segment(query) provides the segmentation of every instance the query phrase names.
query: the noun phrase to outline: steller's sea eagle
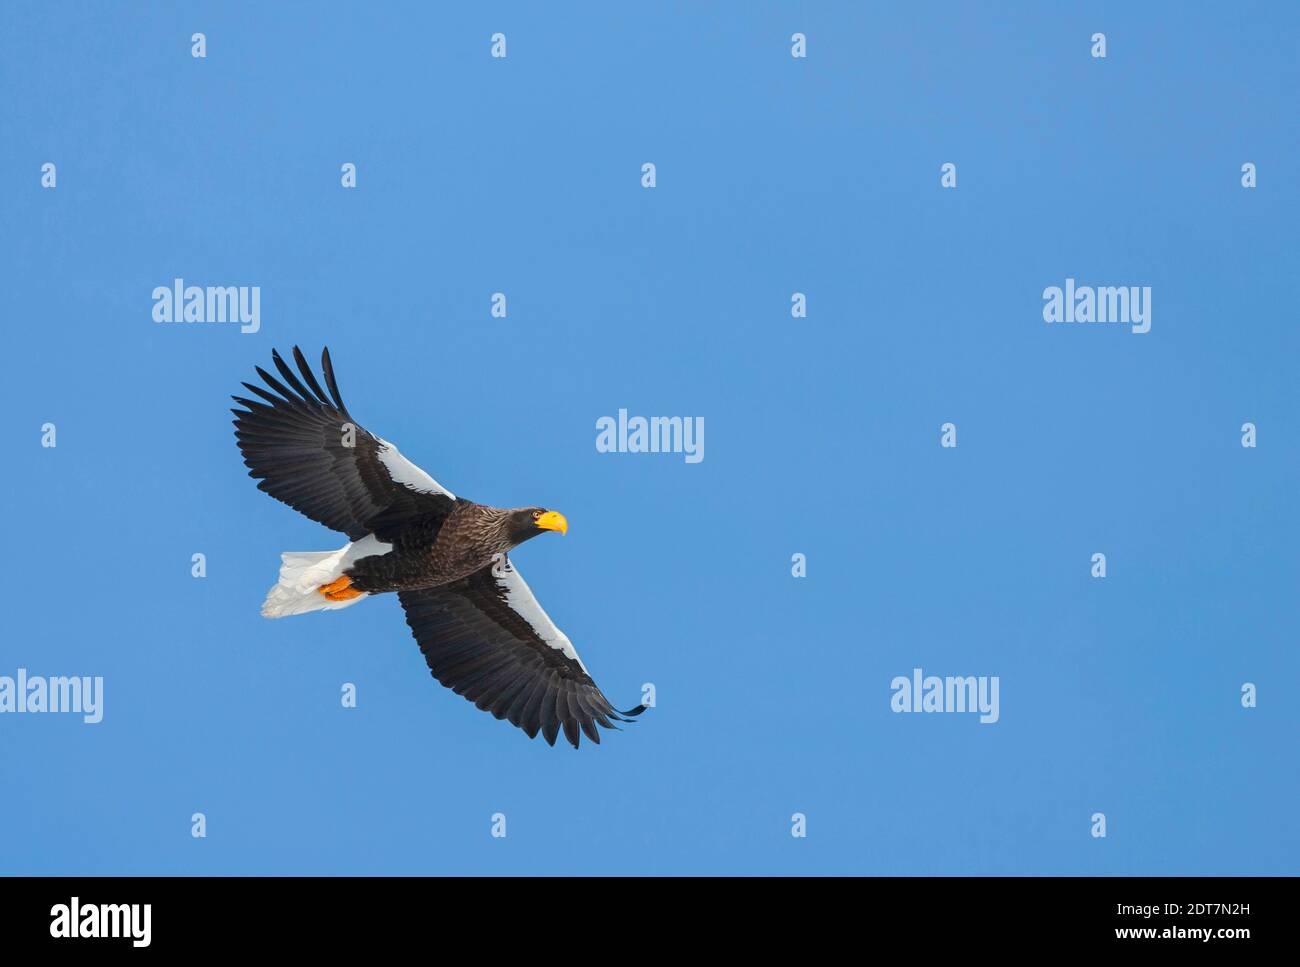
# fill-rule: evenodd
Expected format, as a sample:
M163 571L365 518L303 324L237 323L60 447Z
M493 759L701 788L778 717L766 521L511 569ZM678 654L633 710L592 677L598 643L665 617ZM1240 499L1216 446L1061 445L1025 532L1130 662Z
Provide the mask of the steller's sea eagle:
M373 594L395 592L434 678L486 711L553 745L560 730L576 749L582 732L594 743L600 742L598 727L614 728L644 711L644 705L625 712L616 711L588 673L568 637L551 621L506 555L514 547L546 531L567 532L567 520L557 512L538 507L499 509L456 497L386 441L366 431L352 418L341 398L327 348L320 361L328 397L298 347L293 348L298 374L273 350L273 360L283 383L259 367L255 369L268 388L242 383L258 400L232 397L244 409L234 409L237 444L258 488L312 519L348 536L350 543L335 552L284 552L279 577L262 606L263 616L276 617L343 608Z

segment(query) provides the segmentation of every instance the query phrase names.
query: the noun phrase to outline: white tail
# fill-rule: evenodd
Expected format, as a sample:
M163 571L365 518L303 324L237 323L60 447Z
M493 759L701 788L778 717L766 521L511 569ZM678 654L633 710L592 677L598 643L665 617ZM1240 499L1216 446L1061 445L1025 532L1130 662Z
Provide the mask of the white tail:
M286 552L281 555L282 561L277 584L270 589L262 606L261 614L269 619L321 610L336 610L357 603L369 594L364 594L347 600L331 601L318 591L319 587L335 580L359 558L386 553L392 545L380 542L371 535L335 551L315 552Z

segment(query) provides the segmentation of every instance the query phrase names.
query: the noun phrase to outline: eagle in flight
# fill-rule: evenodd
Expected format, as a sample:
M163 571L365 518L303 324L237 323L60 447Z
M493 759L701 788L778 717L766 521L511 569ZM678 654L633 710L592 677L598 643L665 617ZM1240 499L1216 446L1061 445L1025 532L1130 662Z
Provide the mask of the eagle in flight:
M564 515L544 508L499 509L457 497L401 455L395 446L363 429L349 413L339 391L327 348L320 359L327 395L299 349L293 348L297 374L275 350L272 359L283 383L259 367L255 370L268 388L242 383L256 399L232 397L244 409L233 409L238 446L258 488L317 522L346 535L351 542L335 552L284 552L278 580L263 603L262 614L269 618L348 607L371 595L395 592L434 678L480 708L553 745L560 731L576 749L582 734L599 744L599 727L613 728L646 710L644 704L625 712L617 712L593 680L567 636L550 620L507 555L512 548L547 531L568 532Z

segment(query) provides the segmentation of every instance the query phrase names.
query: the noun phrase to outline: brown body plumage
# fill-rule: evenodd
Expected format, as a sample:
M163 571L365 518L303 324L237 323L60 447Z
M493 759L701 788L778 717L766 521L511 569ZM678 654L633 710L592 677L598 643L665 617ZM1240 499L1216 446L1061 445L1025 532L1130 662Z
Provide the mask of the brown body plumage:
M441 523L418 519L393 533L393 550L385 554L362 558L344 572L358 591L378 593L438 587L466 577L503 560L506 553L524 540L542 533L542 529L530 528L525 519L545 512L540 508L500 509L460 499Z

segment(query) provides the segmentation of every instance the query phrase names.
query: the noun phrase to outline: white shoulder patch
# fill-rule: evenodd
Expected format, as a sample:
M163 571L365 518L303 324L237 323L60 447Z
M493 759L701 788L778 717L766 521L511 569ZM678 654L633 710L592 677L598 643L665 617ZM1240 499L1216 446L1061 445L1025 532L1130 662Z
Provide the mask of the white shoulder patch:
M342 549L342 560L338 572L334 577L338 577L345 570L362 558L370 556L387 554L392 548L392 544L381 541L372 533L356 541L350 543Z
M587 671L570 640L554 623L542 608L514 564L510 563L507 567L495 569L498 583L504 590L507 605L528 622L540 639L552 648L561 650L565 656L579 664L583 671Z
M377 453L379 458L394 481L410 489L418 492L442 494L455 499L455 495L441 485L426 472L407 460L394 445L376 436L379 446Z

